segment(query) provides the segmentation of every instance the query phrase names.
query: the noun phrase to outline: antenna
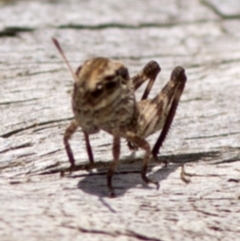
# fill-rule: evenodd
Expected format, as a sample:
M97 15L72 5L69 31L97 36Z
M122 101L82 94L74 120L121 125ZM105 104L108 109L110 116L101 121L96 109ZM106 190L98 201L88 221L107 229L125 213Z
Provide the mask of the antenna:
M52 40L54 44L58 50L63 59L66 64L68 68L68 69L72 75L72 76L76 82L78 79L77 75L75 74L69 63L69 62L66 57L58 41L56 40L58 39L52 38Z

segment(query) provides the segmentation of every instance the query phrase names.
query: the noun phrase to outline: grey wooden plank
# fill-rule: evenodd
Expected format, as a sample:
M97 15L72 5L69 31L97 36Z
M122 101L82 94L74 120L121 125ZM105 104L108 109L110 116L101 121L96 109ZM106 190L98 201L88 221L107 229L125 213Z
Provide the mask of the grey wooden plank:
M239 65L240 61L238 19L223 19L202 1L193 1L187 4L180 1L162 1L161 6L157 0L147 4L143 0L134 5L135 1L116 3L105 1L99 6L96 1L79 2L75 1L63 2L18 1L10 4L2 4L0 17L2 30L12 26L33 28L33 31L16 30L16 36L10 37L4 36L0 37L0 171L0 198L1 202L0 215L0 230L1 240L54 240L58 239L67 240L141 240L233 240L239 237L239 197L240 116L239 101ZM90 136L98 168L89 173L86 169L88 162L81 131L75 134L71 142L79 169L71 176L60 177L60 170L66 170L69 166L62 142L63 133L72 116L70 104L70 94L73 81L50 40L52 36L58 37L74 69L87 58L102 55L123 61L129 68L131 74L137 73L151 58L157 60L163 68L150 96L157 94L168 79L171 71L175 66L180 65L186 68L188 80L173 126L160 155L160 160L169 160L170 164L166 169L159 163L151 163L148 174L160 182L160 190L155 190L154 186L145 186L142 182L139 174L143 153L139 151L133 155L126 146L126 142L122 141L122 159L113 181L118 195L115 199L108 198L105 176L111 157L111 136L103 132ZM195 175L188 177L191 183L187 184L180 179L181 166L184 162L186 171ZM149 139L152 146L158 135L152 135ZM136 93L139 99L143 89ZM29 11L23 11L27 5Z

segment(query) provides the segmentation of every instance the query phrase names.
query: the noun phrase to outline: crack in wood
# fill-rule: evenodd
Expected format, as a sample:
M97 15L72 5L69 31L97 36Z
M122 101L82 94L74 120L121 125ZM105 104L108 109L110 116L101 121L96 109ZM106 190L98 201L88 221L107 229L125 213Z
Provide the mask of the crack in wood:
M200 139L217 138L222 137L233 135L240 134L240 132L227 132L229 133L224 133L217 135L200 136L193 137L189 137L185 138L185 140L189 140Z
M28 147L33 146L33 144L28 142L29 143L26 143L12 147L8 148L4 150L0 151L0 153L6 153L6 152L18 149L20 149Z
M96 234L100 234L107 235L113 237L125 236L130 237L134 237L140 239L138 240L155 241L162 241L162 239L155 238L149 237L145 235L138 233L132 230L126 230L126 232L121 231L119 230L115 230L111 232L99 229L93 229L81 227L76 227L72 225L66 224L62 224L61 227L69 228L72 229L76 229L84 233Z
M235 162L240 161L240 156L239 158L240 154L240 152L238 156L235 156L228 159L225 159L221 161L217 162L214 163L216 164L222 164Z
M19 33L24 32L33 32L34 30L33 28L27 27L10 26L9 26L7 27L6 27L1 31L0 32L0 37L14 37L18 36Z
M18 76L33 76L42 74L58 72L62 70L62 68L55 68L57 69L52 69L44 71L30 72L26 71L28 72L23 73L19 73Z
M0 137L4 138L8 138L14 135L27 130L40 126L48 125L50 124L63 122L72 120L74 118L70 117L72 118L66 118L54 120L47 121L43 122L35 123L31 125L17 129L10 131L1 135L0 136Z
M207 20L201 19L203 20L190 21L192 22L187 21L183 21L173 22L175 21L164 23L154 23L154 22L134 24L128 24L116 22L114 23L106 23L93 25L81 24L72 24L60 25L56 28L61 29L71 29L86 30L84 29L91 30L97 30L110 28L127 29L132 29L151 28L166 28L183 25L189 25L193 24L210 22L209 20ZM211 23L212 22L217 21L219 20L211 20Z
M197 206L192 203L192 206L195 211L203 214L209 216L219 217L219 215L214 213L211 213L207 211L199 209Z
M238 19L240 18L240 14L231 14L233 15L229 14L230 15L222 13L218 8L214 6L215 5L206 0L200 0L201 3L207 7L217 15L223 19L227 20Z
M231 178L227 180L229 181L227 182L232 182L239 183L240 181L240 179Z
M30 98L32 99L18 100L14 101L10 101L0 102L0 105L8 105L15 104L19 104L27 102L36 101L34 100L39 100L39 98Z
M202 23L206 23L210 21L207 19L200 19L202 20L190 21L182 21L174 22L174 21L166 23L156 23L152 22L146 23L135 24L115 23L106 23L93 25L81 24L72 24L60 25L55 28L62 29L73 29L86 30L84 29L91 30L97 30L110 28L127 29L131 29L152 28L167 28L182 25L188 25ZM37 30L37 28L33 28L21 26L9 26L4 28L4 29L0 31L0 38L7 37L18 37L18 34L24 32L32 32ZM202 1L204 5L209 5L208 7L215 11L216 14L225 19L232 19L239 18L240 16L238 15L232 15L228 16L223 14L219 11L212 5L207 3L205 4L205 1ZM217 22L219 20L210 20L213 22Z

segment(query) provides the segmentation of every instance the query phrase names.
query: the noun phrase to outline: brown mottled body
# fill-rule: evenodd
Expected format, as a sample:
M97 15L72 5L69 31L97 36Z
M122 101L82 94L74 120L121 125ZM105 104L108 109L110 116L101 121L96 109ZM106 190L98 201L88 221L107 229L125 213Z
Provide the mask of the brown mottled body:
M75 162L72 151L69 144L69 140L78 127L81 127L85 138L87 151L91 164L94 164L94 160L91 147L89 140L89 135L97 132L103 130L113 135L113 160L107 174L107 184L110 191L110 196L114 196L114 190L112 186L112 177L120 155L120 138L124 138L128 140L129 148L140 148L146 151L143 161L141 175L144 182L149 183L153 183L159 188L158 182L149 179L146 174L148 165L151 155L151 149L149 143L144 139L162 128L162 131L152 151L152 155L156 156L166 136L172 122L181 95L183 91L186 80L184 69L180 67L175 68L171 75L171 79L159 94L154 99L147 99L160 68L156 61L152 61L147 64L140 73L131 78L126 67L120 62L101 57L88 60L74 73L69 65L63 52L56 39L52 40L60 52L69 68L75 80L72 98L72 107L74 115L74 119L67 129L64 135L64 145L71 165L70 170L74 170ZM148 84L140 102L136 102L135 96L135 92L146 80L149 80Z
M74 89L72 97L72 105L75 119L79 126L88 134L92 134L97 132L101 129L106 131L111 134L115 135L120 135L120 129L130 124L136 110L136 103L133 89L129 80L129 76L127 68L119 62L107 59L108 58L96 58L85 61L80 70L76 73L78 80L74 85Z

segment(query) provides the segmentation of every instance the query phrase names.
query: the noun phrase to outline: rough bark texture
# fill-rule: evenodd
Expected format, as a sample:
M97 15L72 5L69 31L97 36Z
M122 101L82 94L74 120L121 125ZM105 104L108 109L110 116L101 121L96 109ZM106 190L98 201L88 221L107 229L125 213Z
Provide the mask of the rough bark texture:
M193 0L189 1L173 0L89 1L5 1L0 3L0 106L1 113L0 124L0 241L11 240L183 240L236 240L240 238L240 96L239 72L240 54L240 5L238 0L227 1L213 0ZM70 176L60 177L60 172L67 169L69 165L62 141L64 131L72 117L70 102L70 94L73 81L51 41L53 36L59 39L73 67L77 68L84 60L92 56L105 56L123 61L133 75L152 59L157 60L162 67L162 71L155 84L151 96L159 92L168 79L171 71L175 66L180 65L186 69L188 81L170 133L161 152L160 159L171 161L168 167L152 162L149 168L150 175L159 180L161 187L157 191L153 185L145 186L140 177L142 151L132 155L123 140L121 151L121 161L113 181L118 196L113 199L108 198L105 174L112 158L111 151L112 137L103 132L90 137L98 167L91 172L87 171L87 156L81 131L75 134L71 142L79 169ZM185 171L194 175L188 177L190 181L187 185L180 179L181 165L185 163ZM149 139L152 146L158 135L153 135Z

